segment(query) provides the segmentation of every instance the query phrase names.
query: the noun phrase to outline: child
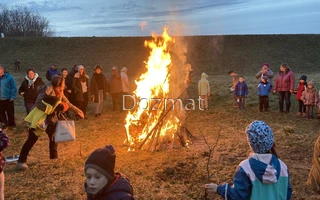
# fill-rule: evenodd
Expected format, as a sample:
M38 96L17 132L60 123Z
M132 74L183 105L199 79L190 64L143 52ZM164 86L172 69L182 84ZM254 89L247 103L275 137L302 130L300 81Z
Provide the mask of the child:
M85 163L85 169L86 181L84 185L88 200L104 200L102 199L115 200L119 199L126 200L134 200L133 195L133 190L128 178L127 178L119 173L114 172L116 154L115 156L115 150L112 145L108 145L103 148L96 149L88 158Z
M299 105L299 111L298 115L305 115L306 111L306 109L304 105L304 103L301 99L302 93L305 89L307 85L306 79L307 81L307 76L303 75L302 75L299 80L299 84L297 90L295 91L296 97L297 101L298 99Z
M237 74L232 70L228 72L229 76L231 76L233 80L232 83L232 88L231 86L230 91L232 91L232 93L235 89L235 87L239 80L239 78L238 74ZM238 98L234 97L235 103L234 102L234 107L238 107L238 104L237 99Z
M2 152L6 147L8 147L10 143L9 140L8 136L4 133L2 129L0 129L0 200L4 200L4 171L3 171L5 163L5 158Z
M259 111L262 112L263 110L264 109L267 113L269 106L269 97L268 99L269 94L272 90L272 86L271 85L268 81L269 78L267 76L263 76L261 79L261 81L258 86L259 105Z
M238 106L240 110L245 110L245 98L247 98L248 94L248 88L243 76L240 76L239 78L239 82L236 84L234 92L234 96L235 96L239 105Z
M208 108L208 98L210 95L210 87L208 79L207 81L208 76L207 74L203 72L201 76L201 78L198 82L198 92L200 99L200 106L201 110L207 110Z
M317 105L318 103L318 95L316 90L314 86L314 82L313 81L309 81L311 82L308 82L308 85L305 91L302 92L301 100L304 102L304 105L306 109L306 119L310 119L313 118L313 107Z
M232 186L228 184L218 185L213 183L205 185L205 188L209 191L218 193L222 198L230 200L249 199L265 200L278 199L291 199L292 189L290 183L289 175L287 166L278 158L275 149L273 132L269 126L262 121L253 121L246 129L247 138L250 146L254 153L251 154L248 159L241 162L237 169Z

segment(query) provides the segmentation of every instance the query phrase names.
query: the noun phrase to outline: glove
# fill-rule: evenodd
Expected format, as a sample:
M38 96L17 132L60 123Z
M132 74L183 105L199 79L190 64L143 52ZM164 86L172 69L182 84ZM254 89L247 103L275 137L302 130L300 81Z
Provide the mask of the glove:
M214 183L209 183L211 184L205 184L205 187L207 191L211 192L215 192L216 194L218 185Z

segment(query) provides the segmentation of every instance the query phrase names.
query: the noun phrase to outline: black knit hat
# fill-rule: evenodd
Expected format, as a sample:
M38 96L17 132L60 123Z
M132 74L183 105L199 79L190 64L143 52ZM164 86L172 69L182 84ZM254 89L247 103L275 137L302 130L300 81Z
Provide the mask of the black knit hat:
M98 69L102 70L101 66L100 65L96 65L94 68L94 71Z
M307 77L308 76L303 75L302 75L299 80L304 80L306 83Z
M96 170L100 173L104 175L107 179L112 180L114 179L114 175L115 159L116 158L115 151L114 147L112 145L108 145L103 148L96 149L88 158L85 163L85 173L88 168L92 168Z

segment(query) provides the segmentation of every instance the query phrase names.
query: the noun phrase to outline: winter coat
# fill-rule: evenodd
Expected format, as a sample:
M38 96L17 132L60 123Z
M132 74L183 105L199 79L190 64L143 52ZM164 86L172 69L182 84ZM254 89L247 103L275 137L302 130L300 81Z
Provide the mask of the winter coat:
M41 106L45 106L45 110L43 111L36 107L32 109L30 113L26 116L24 120L27 124L29 128L31 128L35 129L34 134L39 137L45 130L46 129L45 122L47 115L51 115L55 110L56 108L61 102L58 97L52 96L45 96L43 100L41 102ZM40 104L39 102L38 105Z
M279 92L283 91L287 91L294 90L294 80L295 82L294 73L289 69L285 72L279 72L275 80L274 85L274 90Z
M306 90L302 92L301 100L304 101L304 105L316 105L319 101L317 92L315 88L307 88Z
M267 76L268 77L268 81L270 84L274 75L273 71L269 69L266 73L262 73L260 70L256 75L256 78L259 79L261 79L263 76Z
M300 83L300 81L296 92L296 98L297 100L301 100L302 93L305 89L307 86L308 85L304 82L305 83Z
M260 82L258 86L258 96L269 96L269 92L270 93L272 89L272 85L268 82L265 83L261 82Z
M16 99L16 97L17 89L16 84L13 77L7 72L5 72L3 76L0 76L0 100L12 100Z
M74 77L73 82L74 95L75 101L80 101L80 102L84 101L84 95L83 97L84 92L83 92L81 83L80 78L79 80L80 74L78 73L76 73ZM86 81L87 91L89 95L89 87L88 80L89 82L89 77L88 75L84 75L86 76Z
M121 75L122 86L122 90L123 92L127 92L128 94L129 90L129 82L127 74L127 68L125 67L124 66L121 70L120 76Z
M43 104L42 100L47 96L56 96L55 92L52 85L42 85L38 87L38 95L35 103L33 107L34 108L36 107L41 110L45 112L47 110L47 106ZM70 110L76 113L80 112L81 110L69 102L69 100L63 95L61 98L61 102L63 102L67 104Z
M26 74L25 78L18 89L18 93L20 94L23 93L24 100L25 102L34 104L36 100L37 96L38 88L40 85L44 85L44 83L41 78L42 77L39 77L37 73L35 73L34 77L31 81Z
M210 96L210 88L209 81L207 79L208 75L206 73L202 73L201 78L198 82L198 94L199 96L203 95Z
M123 176L119 173L115 173L115 179L111 185L109 185L105 188L104 188L95 195L94 195L87 193L87 200L134 200L133 195L133 189L127 177ZM85 189L87 192L87 187L88 187L85 182Z
M60 73L58 69L53 70L51 67L47 70L46 74L46 78L48 81L52 81L51 80L54 75L60 75Z
M235 87L234 94L236 96L248 96L248 89L247 85L245 81L241 82L243 83L239 82L237 83Z
M275 156L271 154L252 154L249 158L241 162L238 168L234 177L233 186L228 185L230 184L225 184L218 186L217 193L225 199L232 200L290 200L292 192L292 187L291 189L289 174L287 166L279 159Z
M110 93L111 94L121 93L123 91L122 86L121 76L119 72L117 71L119 70L114 70L114 72L110 79L109 83L109 87Z
M94 95L95 96L94 101L96 103L98 103L99 99L98 98L99 86L98 88L97 78L98 74L94 73L92 76L90 84L91 89L90 87L91 96L92 95ZM106 99L106 94L109 90L108 89L108 85L107 80L104 74L100 73L101 77L102 75L103 85L103 99Z
M64 95L69 99L70 99L70 95L73 95L72 92L70 93L67 91L69 90L73 91L73 77L68 76L65 78L65 82Z

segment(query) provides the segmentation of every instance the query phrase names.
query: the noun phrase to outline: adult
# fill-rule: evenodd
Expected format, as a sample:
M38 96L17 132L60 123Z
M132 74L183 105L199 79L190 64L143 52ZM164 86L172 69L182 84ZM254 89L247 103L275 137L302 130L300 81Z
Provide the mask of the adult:
M239 81L239 75L237 74L232 70L231 69L228 73L230 77L231 75L232 79L232 85L230 89L230 91L234 92L232 91L234 91L236 86ZM234 95L233 100L234 98L234 107L238 108L236 107L238 107L237 99Z
M109 84L110 93L112 97L113 109L113 111L117 111L117 106L119 106L121 111L122 109L121 101L122 93L122 85L121 76L117 67L115 66L113 67L112 68L112 74L110 79Z
M52 64L50 68L47 70L46 74L46 78L48 81L52 81L51 80L54 75L60 75L60 73L58 69L57 70L57 66L56 64Z
M69 101L73 104L75 105L76 104L75 101L74 95L73 82L74 76L78 71L78 65L74 65L70 71L69 70L68 77L68 81L69 79L72 84L71 88L68 89L71 89L71 92L69 96Z
M94 72L91 79L90 85L91 89L90 88L92 99L93 97L93 101L95 104L95 117L97 117L101 115L103 107L103 102L106 97L108 93L108 87L107 80L105 76L102 72L102 69L100 65L96 65L94 69Z
M268 76L268 80L266 80L270 83L272 83L272 79L274 75L273 71L270 68L268 63L264 63L262 66L261 70L256 74L256 78L260 81L262 77L266 76L267 78Z
M16 72L20 71L20 63L21 63L19 59L15 59L14 63L15 67L15 72Z
M19 95L23 96L24 100L24 102L27 114L31 111L31 109L35 103L35 102L37 98L37 91L39 86L44 85L44 83L39 75L36 73L35 72L33 68L31 68L27 70L27 73L25 77L18 90Z
M49 138L49 147L50 159L54 159L58 158L57 145L54 140L54 134L56 127L57 120L59 112L64 110L69 109L74 112L78 115L83 118L84 116L81 110L70 103L63 93L65 86L65 79L61 76L57 75L52 77L52 79L49 85L43 85L39 87L38 91L38 95L33 109L25 119L25 121L29 123L29 130L28 137L21 150L19 158L17 164L17 168L23 170L27 169L29 167L26 163L29 152L36 142L41 134L43 128L47 134ZM38 116L45 116L44 119Z
M70 100L72 95L71 93L72 93L73 83L73 78L72 78L68 76L68 72L66 68L62 68L61 71L61 76L65 79L65 83L64 94L67 99L71 102ZM66 117L70 119L71 118L70 115L69 111L66 111Z
M83 65L79 65L78 67L78 71L75 75L73 81L73 86L75 94L75 99L76 105L84 114L84 119L87 119L86 115L86 111L89 99L89 76L86 74L85 69ZM78 116L76 116L76 119L78 119Z
M13 77L7 72L6 72L4 68L0 63L0 115L1 121L4 125L3 124L3 129L6 129L11 126L14 130L16 127L14 113L14 101L16 98L17 89L16 84Z
M294 82L295 80L293 71L289 68L288 64L284 63L285 64L281 64L279 73L277 75L274 84L273 94L274 93L278 92L279 100L279 109L282 114L282 112L289 113L290 111L291 102L290 97L291 95L294 91ZM284 112L284 107L283 105L285 100L286 104L286 108Z
M121 100L122 104L121 102L122 110L125 106L126 108L128 104L124 99L124 95L128 95L129 91L129 81L127 73L127 68L125 67L124 66L121 70L120 76L121 74L122 90Z

